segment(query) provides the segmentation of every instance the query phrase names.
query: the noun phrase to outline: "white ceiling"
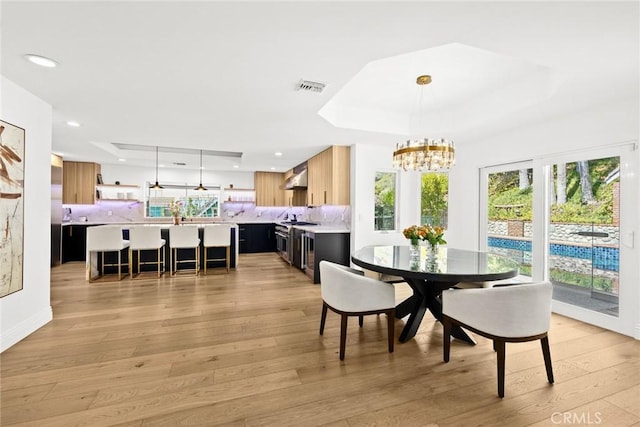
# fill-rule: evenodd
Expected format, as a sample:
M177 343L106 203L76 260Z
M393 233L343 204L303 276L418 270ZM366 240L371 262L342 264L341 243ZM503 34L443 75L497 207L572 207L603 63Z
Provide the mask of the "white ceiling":
M154 166L156 156L149 151L121 151L112 143L243 152L243 159L204 157L206 169L230 170L235 162L244 170L287 170L332 144L368 143L388 146L390 150L412 129L391 125L392 108L416 109L416 74L434 74L434 82L447 79L452 98L437 105L455 103L456 118L445 127L427 121L419 131L439 133L423 136L455 138L459 149L482 136L622 98L639 97L639 2L406 2L146 2L1 2L1 73L51 104L54 110L53 149L67 159L96 161L103 164L118 163L118 157L127 157L127 165ZM377 113L358 117L357 123L349 122L348 108L327 105L327 121L317 112L335 96L337 103L358 76L368 75L370 89L354 91L359 110L375 107ZM414 55L413 69L394 75L394 68L385 66L385 58L397 58L413 52L435 52L441 46L454 44L471 50L446 64L434 57ZM490 60L472 62L475 49L508 62L514 76L521 67L542 73L528 79L500 77ZM199 167L198 155L160 153L160 163L185 162L190 169ZM54 70L34 66L22 57L28 53L44 55L60 63ZM321 94L293 90L301 78L323 82L328 85ZM474 81L464 92L455 79ZM479 102L479 91L493 98L490 103ZM78 129L66 125L68 119L82 123ZM396 98L380 94L390 88ZM526 82L513 89L514 81ZM532 100L520 102L522 94ZM442 115L445 111L426 107Z

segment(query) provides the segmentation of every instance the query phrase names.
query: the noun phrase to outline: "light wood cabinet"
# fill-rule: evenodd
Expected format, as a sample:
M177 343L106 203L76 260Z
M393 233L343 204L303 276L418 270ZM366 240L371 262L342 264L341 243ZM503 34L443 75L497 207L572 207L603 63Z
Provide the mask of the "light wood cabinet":
M307 203L312 206L323 205L350 205L350 147L346 146L333 146L309 159L308 164L308 176Z
M96 194L97 176L100 172L101 168L99 164L87 162L83 162L63 161L63 204L95 204L96 200Z
M255 172L254 178L256 202L256 206L285 206L285 190L281 189L281 187L284 181L284 174L275 172Z

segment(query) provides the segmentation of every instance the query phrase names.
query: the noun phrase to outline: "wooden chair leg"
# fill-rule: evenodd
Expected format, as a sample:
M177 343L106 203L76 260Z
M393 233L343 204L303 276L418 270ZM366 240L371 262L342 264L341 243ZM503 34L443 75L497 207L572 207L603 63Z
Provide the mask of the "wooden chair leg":
M449 362L450 354L451 337L450 339L452 325L450 319L446 316L442 318L443 330L443 359L445 363Z
M347 327L348 316L345 314L341 314L341 321L340 344L340 360L344 360L345 354L346 341Z
M323 335L325 324L327 312L327 304L323 301L322 313L321 315L320 330L319 334L322 335Z
M129 278L132 279L133 277L133 251L130 249L129 248L128 255L128 262Z
M230 267L230 246L227 246L226 249L226 270L228 274Z
M204 247L203 254L204 258L203 262L204 266L204 275L207 275L207 252L208 248L206 247Z
M363 320L364 316L363 315L359 315L359 327L362 328L363 326Z
M118 279L120 282L121 278L121 252L119 249L118 254Z
M554 383L554 381L550 351L548 336L541 339L541 343L545 364L547 374L548 382L552 384Z
M504 398L505 368L505 341L494 340L497 348L497 373L498 389L498 393L499 397Z
M199 247L195 247L194 249L195 253L195 257L196 261L195 266L195 275L198 276L200 263L199 258Z
M394 325L395 313L395 309L392 309L386 312L387 319L388 335L388 350L391 354L394 350Z

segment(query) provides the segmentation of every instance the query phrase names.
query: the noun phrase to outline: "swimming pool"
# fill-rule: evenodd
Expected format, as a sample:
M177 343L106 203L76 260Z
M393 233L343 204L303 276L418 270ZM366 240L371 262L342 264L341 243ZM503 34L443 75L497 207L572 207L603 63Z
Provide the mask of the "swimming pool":
M619 270L619 249L615 247L607 247L599 246L589 247L552 243L550 246L550 254L565 257L592 260L594 268L618 272ZM532 245L531 241L523 240L517 240L505 238L488 237L488 247L511 249L520 250L526 252L531 252Z

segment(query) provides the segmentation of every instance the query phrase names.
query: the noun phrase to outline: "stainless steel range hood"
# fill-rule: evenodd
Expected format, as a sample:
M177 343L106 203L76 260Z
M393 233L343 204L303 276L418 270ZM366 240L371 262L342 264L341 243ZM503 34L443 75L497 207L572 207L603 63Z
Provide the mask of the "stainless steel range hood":
M286 190L305 189L307 188L307 170L308 169L304 168L287 179L284 183L281 188Z

